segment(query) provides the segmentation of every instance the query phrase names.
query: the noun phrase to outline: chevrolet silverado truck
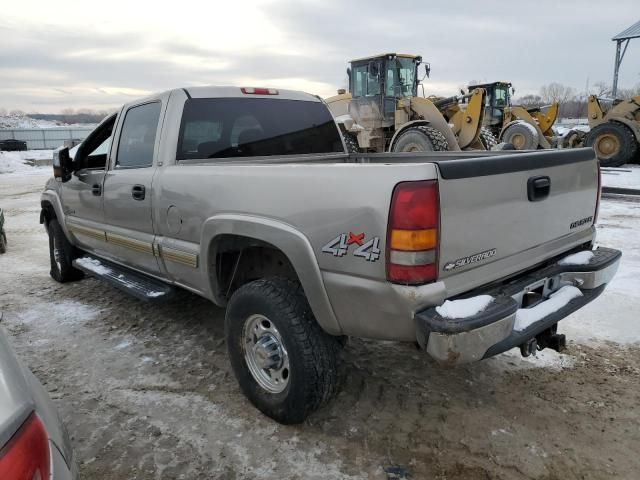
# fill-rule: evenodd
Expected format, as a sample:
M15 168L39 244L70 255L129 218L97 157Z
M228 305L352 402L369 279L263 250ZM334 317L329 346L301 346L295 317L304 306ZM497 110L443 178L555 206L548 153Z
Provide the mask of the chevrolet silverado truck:
M328 108L318 97L296 91L229 87L194 87L169 91L127 104L103 121L82 143L72 159L67 149L59 149L54 156L54 173L41 196L41 221L48 229L52 278L61 282L80 279L84 274L95 276L146 301L164 301L178 289L186 289L226 308L225 333L231 366L244 394L263 413L282 423L299 423L333 396L339 388L339 360L346 336L418 343L432 357L447 366L477 361L519 346L524 356L546 347L562 350L565 338L557 332L557 322L596 298L615 274L622 253L594 245L600 191L599 166L592 150L479 152L426 152L402 154L349 154Z

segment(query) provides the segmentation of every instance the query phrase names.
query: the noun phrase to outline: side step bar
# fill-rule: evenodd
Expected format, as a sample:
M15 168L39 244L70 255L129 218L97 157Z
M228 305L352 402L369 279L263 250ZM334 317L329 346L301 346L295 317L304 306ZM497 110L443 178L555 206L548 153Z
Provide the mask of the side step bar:
M165 283L143 274L98 258L88 255L84 255L83 257L73 260L72 264L76 268L89 275L105 281L115 287L141 300L157 302L166 300L173 296L175 292L175 288Z

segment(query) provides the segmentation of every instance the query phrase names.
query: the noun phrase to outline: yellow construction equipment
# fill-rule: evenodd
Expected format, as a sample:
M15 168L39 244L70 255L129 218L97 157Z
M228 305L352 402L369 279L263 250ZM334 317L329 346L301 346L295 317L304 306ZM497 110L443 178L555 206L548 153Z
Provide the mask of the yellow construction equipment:
M468 101L467 113L461 112L450 120L444 117L432 100L418 96L420 65L424 66L423 78L429 75L431 65L422 62L421 56L393 53L384 54L352 60L347 71L349 79L349 92L342 90L335 96L326 99L327 105L340 126L349 150L353 152L383 152L448 151L457 151L470 148L483 148L479 141L483 118L484 89L477 89L465 96Z
M586 135L585 146L592 146L602 166L618 166L638 160L636 156L640 149L638 142L640 138L640 95L624 100L613 100L609 109L603 109L600 99L593 94L588 100L588 118L590 130Z
M484 124L500 142L509 143L519 150L529 149L548 148L555 146L554 133L552 127L557 118L559 106L557 102L545 107L529 108L512 104L511 95L514 91L510 82L492 82L492 83L469 85L469 91L482 87L486 92Z

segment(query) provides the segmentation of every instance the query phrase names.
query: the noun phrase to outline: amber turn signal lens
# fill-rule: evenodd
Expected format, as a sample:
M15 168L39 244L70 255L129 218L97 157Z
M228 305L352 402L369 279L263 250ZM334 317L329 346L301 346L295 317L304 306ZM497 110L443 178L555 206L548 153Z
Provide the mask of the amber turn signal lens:
M409 251L418 251L434 249L437 244L437 229L413 230L401 230L395 229L391 231L390 248L394 250Z

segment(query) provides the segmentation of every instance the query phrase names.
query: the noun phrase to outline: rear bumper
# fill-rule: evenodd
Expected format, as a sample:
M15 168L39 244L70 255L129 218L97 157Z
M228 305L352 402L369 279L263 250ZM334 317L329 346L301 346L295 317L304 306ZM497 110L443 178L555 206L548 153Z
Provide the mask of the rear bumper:
M458 364L467 363L490 357L522 344L535 337L596 298L601 293L617 271L621 256L621 251L605 248L600 248L593 251L594 255L587 265L561 265L557 263L540 268L496 287L469 292L465 297L471 297L483 294L493 296L494 300L485 310L473 316L459 319L444 318L438 314L434 306L419 312L415 316L417 339L420 345L437 361L447 364ZM550 295L566 285L574 286L580 289L582 295L572 299L550 313L521 330L514 329L517 313L522 307L527 292L535 292L543 297L537 305L546 302Z

